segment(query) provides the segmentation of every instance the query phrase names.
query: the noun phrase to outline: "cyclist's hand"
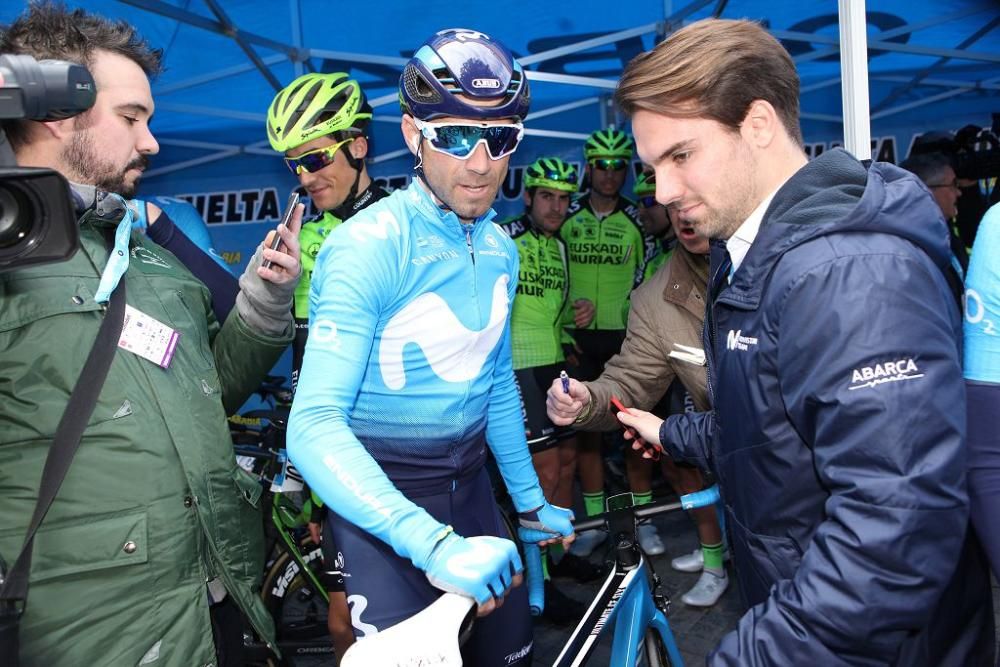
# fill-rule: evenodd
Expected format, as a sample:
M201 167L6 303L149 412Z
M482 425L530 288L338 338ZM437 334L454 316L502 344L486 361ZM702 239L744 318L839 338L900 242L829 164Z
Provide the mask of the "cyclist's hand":
M320 523L309 521L307 524L310 537L313 543L317 545L321 544L322 527Z
M555 378L547 392L546 405L547 413L551 421L555 424L560 426L571 425L584 408L591 402L592 398L589 389L582 383L572 378L569 379L569 393L564 392L561 379Z
M662 452L663 450L659 436L660 428L664 420L651 413L633 408L629 408L629 412L618 412L616 416L619 422L634 429L645 442L654 446ZM627 430L624 437L628 440L633 440L632 445L633 450L644 450L642 458L653 458L653 454L640 443L634 442L634 438Z
M545 546L559 542L568 547L575 538L572 522L575 514L570 510L547 503L533 511L520 513L518 535L523 542L537 542L539 546Z
M491 536L464 538L452 533L437 543L429 558L424 572L431 584L441 590L458 594L475 599L478 605L478 616L484 616L502 605L504 596L513 587L521 584L523 566L515 544L509 540Z
M578 299L573 302L572 306L574 310L574 323L577 328L583 329L590 325L594 318L596 311L593 302L587 299Z

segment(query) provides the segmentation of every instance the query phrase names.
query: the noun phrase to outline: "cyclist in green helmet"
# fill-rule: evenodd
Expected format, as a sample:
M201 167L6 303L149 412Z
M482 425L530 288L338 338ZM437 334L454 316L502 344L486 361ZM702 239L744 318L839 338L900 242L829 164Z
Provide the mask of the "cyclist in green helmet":
M639 206L639 217L645 233L652 241L647 250L643 280L645 282L668 260L677 243L677 238L674 233L668 208L655 201L655 177L652 173L642 172L636 179L633 192Z
M572 506L576 458L576 440L573 429L553 425L545 413L545 391L565 367L563 323L567 317L572 318L575 309L568 304L569 274L566 243L557 235L565 220L571 197L578 189L578 169L556 157L540 157L524 171L524 212L498 224L514 240L519 256L519 279L511 317L511 343L515 377L521 397L527 440L544 495L549 502L559 506ZM556 624L578 621L584 612L583 605L566 596L550 582L547 557L543 561L546 569L544 618ZM547 549L549 558L560 565L551 572L564 572L582 581L593 580L602 574L602 570L575 556L563 553L558 544ZM592 306L581 317L592 318ZM580 319L581 325L587 325L587 319Z
M585 168L591 187L590 192L571 203L568 218L560 233L568 244L570 272L570 298L573 303L585 298L595 305L594 319L586 326L577 325L571 334L576 344L579 367L573 369L573 376L586 380L596 379L601 373L606 362L619 351L625 336L628 295L642 280L648 241L643 231L636 204L621 194L633 155L634 142L623 130L610 127L592 132L584 146ZM587 514L593 515L604 511L604 476L600 434L579 433L578 467ZM571 549L574 554L585 558L606 537L603 531L582 531ZM650 549L651 553L663 553L661 543L660 550ZM645 539L642 547L652 546Z
M358 82L339 72L335 73L311 73L298 77L276 95L267 112L267 136L273 149L284 154L286 164L319 211L318 215L302 224L300 235L302 278L294 295L295 338L293 344L292 389L296 388L308 335L308 313L311 278L317 255L327 235L338 225L353 214L388 194L368 176L365 160L369 147L367 128L372 116L372 110ZM354 640L342 576L336 567L338 551L321 516L317 515L309 525L313 540L322 544L327 573L324 578L330 597L328 625L339 657Z

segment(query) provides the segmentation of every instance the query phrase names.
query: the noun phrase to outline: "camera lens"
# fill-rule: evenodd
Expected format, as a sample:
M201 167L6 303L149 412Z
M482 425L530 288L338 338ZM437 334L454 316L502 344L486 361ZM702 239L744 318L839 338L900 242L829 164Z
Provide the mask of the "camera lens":
M33 221L31 213L32 208L22 192L9 186L5 183L0 183L0 249L6 249L14 247L28 237L33 227Z

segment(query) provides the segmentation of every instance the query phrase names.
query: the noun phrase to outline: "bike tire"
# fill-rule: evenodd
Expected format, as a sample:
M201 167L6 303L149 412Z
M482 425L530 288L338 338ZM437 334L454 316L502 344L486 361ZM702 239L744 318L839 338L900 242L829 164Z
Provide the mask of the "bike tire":
M645 660L639 662L646 667L672 667L672 663L669 658L661 638L658 632L653 627L647 628L644 638L642 654Z
M285 665L295 665L295 656L333 654L333 641L327 628L328 604L322 592L316 589L314 582L303 570L291 553L283 551L271 565L263 582L261 597L274 620L278 647L282 650ZM322 568L322 554L320 546L307 539L300 544L300 551L308 567L317 575Z

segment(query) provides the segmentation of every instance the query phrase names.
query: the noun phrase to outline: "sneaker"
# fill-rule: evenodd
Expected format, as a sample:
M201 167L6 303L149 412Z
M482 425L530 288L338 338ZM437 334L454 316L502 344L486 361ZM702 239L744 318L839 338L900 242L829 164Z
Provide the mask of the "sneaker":
M637 534L639 543L644 553L651 556L659 555L665 553L665 547L662 540L659 535L655 526L649 523L644 523L637 526Z
M716 603L728 587L729 581L727 575L724 571L721 577L707 571L703 571L698 581L693 588L683 595L680 599L687 605L697 607L711 607Z
M671 566L674 570L691 573L699 572L703 569L704 563L704 556L703 551L700 547L688 554L672 559Z
M570 547L569 553L578 557L585 558L591 554L599 545L605 542L608 536L606 531L596 529L592 529L578 533L576 538Z
M565 553L557 564L551 562L548 569L550 576L555 577L571 578L580 583L590 582L600 578L606 574L606 568L602 565L596 565L582 557L576 556L571 553Z
M542 615L543 619L555 625L567 625L578 622L582 618L586 611L585 605L569 597L563 593L549 581L545 581L544 586L545 603Z

